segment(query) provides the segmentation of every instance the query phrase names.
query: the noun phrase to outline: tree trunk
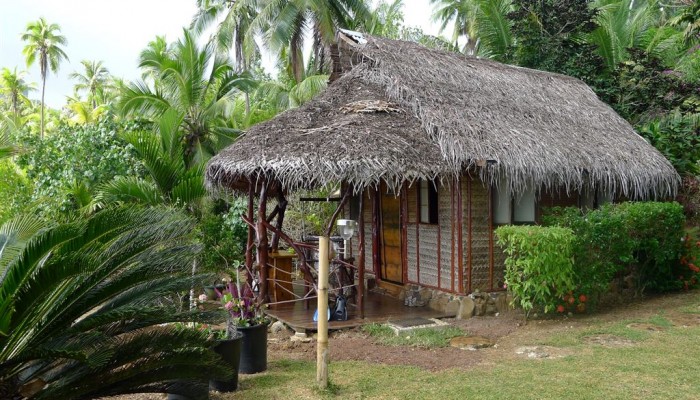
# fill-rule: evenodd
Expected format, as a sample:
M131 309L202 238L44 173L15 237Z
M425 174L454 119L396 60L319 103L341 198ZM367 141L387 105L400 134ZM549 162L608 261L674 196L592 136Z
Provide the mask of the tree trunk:
M45 90L46 76L42 81L42 89L41 104L40 125L40 139L43 139L44 135L44 111L45 105L44 101L45 95Z

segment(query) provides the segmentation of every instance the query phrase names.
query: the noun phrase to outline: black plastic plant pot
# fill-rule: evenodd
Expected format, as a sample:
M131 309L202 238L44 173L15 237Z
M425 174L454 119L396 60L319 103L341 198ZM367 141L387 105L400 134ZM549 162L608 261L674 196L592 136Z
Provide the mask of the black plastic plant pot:
M209 400L209 387L200 381L195 381L183 380L176 383L179 389L173 390L179 393L168 393L167 398L169 400Z
M250 327L237 327L238 331L242 333L243 337L241 343L241 350L239 372L243 374L252 374L262 372L267 369L267 324L261 324Z
M237 390L238 384L238 375L241 356L241 347L243 335L242 333L238 332L236 337L232 339L226 339L220 340L213 350L220 355L225 362L233 368L233 374L230 380L209 380L209 389L221 392L232 392Z

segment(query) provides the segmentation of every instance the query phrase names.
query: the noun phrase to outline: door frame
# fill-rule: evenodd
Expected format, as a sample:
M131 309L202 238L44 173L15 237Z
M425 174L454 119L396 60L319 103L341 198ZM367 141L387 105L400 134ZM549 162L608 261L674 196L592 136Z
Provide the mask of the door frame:
M386 190L386 185L383 183L373 191L373 252L375 268L375 276L378 281L393 285L402 286L407 283L407 209L406 186L402 185L398 195L399 205L399 223L400 245L401 282L398 282L384 279L382 272L383 265L382 260L383 238L382 199Z

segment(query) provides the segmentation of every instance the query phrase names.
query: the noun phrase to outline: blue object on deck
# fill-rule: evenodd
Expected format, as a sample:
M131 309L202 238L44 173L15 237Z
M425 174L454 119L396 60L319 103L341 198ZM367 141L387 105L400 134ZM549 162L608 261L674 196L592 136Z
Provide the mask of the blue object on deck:
M313 316L313 320L314 322L318 322L318 309L316 309ZM331 317L330 310L329 308L327 311L328 317L327 315L327 320L330 321L330 315Z

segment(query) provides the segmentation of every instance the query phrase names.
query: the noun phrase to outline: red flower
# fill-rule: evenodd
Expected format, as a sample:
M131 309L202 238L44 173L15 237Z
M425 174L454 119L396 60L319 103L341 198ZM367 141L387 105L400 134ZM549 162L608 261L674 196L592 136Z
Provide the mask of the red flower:
M573 305L575 302L575 298L573 297L569 297L568 299L568 303Z
M585 303L587 300L587 298L585 294L581 294L579 297L579 301L582 303Z
M688 268L693 271L696 272L700 272L700 268L699 268L695 265L691 263L691 264L688 265Z
M557 312L562 313L566 310L565 309L563 305L559 305L557 308Z

